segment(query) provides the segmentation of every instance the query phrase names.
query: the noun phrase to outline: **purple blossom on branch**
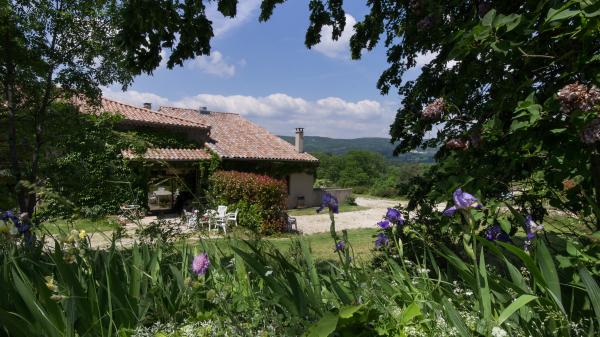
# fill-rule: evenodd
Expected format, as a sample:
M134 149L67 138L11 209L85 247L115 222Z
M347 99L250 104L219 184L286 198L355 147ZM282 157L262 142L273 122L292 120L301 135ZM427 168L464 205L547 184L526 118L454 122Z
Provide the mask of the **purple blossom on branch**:
M317 209L317 213L320 213L324 208L328 208L330 212L337 213L339 213L339 205L338 201L336 197L327 192L324 192L322 197L322 201L321 205L319 209Z
M430 15L426 17L417 22L416 26L418 31L425 31L430 29L433 27L434 23L433 17Z
M204 275L207 271L211 264L207 253L201 253L194 258L191 268L194 273L199 276Z
M428 120L435 120L439 119L446 110L446 103L444 98L437 98L431 103L425 106L421 113L422 118Z
M467 140L455 138L451 139L446 142L445 147L452 150L465 150L469 148L469 143Z
M482 207L477 198L467 192L463 192L461 188L458 188L453 194L453 198L454 206L453 206L443 211L443 216L453 216L456 211L462 209L471 209L469 208L481 209Z
M589 88L585 85L577 82L565 86L557 92L558 100L561 105L561 111L564 113L570 113L577 110L586 111L584 112L590 111L598 104L600 104L600 91L597 87L593 85Z
M337 252L344 251L346 247L345 242L346 241L340 240L335 245L334 253L335 252Z
M600 118L596 118L585 127L580 136L582 142L586 144L592 144L598 141L600 141Z

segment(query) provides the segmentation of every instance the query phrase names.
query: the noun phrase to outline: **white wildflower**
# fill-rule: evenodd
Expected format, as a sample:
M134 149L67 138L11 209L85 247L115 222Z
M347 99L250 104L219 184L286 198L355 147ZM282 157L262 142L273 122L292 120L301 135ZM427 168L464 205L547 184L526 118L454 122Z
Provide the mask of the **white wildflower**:
M507 332L503 329L499 327L494 327L491 333L493 337L504 337L508 336Z

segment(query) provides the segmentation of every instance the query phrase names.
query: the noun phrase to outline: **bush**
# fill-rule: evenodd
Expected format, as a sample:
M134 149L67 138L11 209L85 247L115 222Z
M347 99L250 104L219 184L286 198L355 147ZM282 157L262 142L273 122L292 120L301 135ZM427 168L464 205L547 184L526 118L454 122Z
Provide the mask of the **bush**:
M344 203L351 206L357 206L356 200L356 196L352 194L345 199Z
M263 216L260 207L256 204L250 203L244 200L241 200L235 204L229 206L231 210L237 209L239 210L238 217L238 225L247 228L251 229L253 231L257 232L261 230L261 225L263 220Z
M280 231L284 228L284 224L281 214L286 208L287 201L286 182L264 175L232 171L218 171L211 176L210 181L210 186L209 197L216 204L235 205L242 201L250 205L246 207L247 215L254 212L252 216L260 213L260 229L262 233L267 234ZM248 211L251 207L255 207L258 212ZM251 228L258 225L250 225Z

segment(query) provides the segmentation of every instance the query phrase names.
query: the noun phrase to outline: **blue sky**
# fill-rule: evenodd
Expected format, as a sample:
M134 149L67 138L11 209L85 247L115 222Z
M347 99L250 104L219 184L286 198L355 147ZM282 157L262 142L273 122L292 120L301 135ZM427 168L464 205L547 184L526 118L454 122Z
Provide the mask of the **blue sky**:
M376 87L376 81L386 66L385 49L381 46L363 55L363 59L356 61L350 60L348 43L355 20L361 20L368 10L355 2L344 6L348 14L346 29L338 41L331 41L329 27L323 28L324 37L322 43L309 50L304 45L304 36L308 22L308 1L290 1L277 7L272 18L263 24L258 22L260 0L241 0L236 19L224 19L213 7L209 11L209 17L213 22L215 37L212 42L212 54L187 61L184 66L169 70L163 65L150 76L139 76L127 92L122 92L116 87L104 88L105 96L136 105L151 101L154 107L170 105L195 108L206 105L211 111L225 111L239 113L279 135L292 135L295 127L305 127L305 134L340 138L373 137L388 137L388 130L401 99L395 93L382 97ZM413 78L419 71L415 69L406 75ZM429 57L422 57L425 63Z

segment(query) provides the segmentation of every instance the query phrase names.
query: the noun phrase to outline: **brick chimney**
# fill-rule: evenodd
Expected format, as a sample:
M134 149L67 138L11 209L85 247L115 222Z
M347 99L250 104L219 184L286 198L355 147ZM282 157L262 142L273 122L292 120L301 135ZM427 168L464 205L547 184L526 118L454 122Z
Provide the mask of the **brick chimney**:
M303 153L304 151L304 133L303 128L296 128L295 139L295 148L298 153Z
M152 104L148 102L144 103L143 104L143 108L151 110L152 108Z

